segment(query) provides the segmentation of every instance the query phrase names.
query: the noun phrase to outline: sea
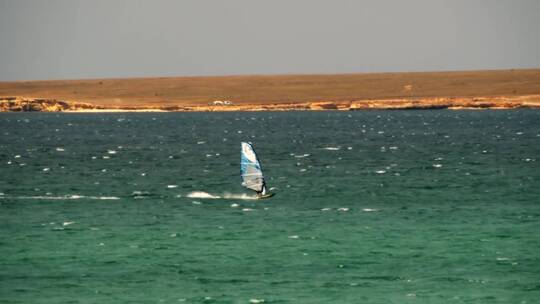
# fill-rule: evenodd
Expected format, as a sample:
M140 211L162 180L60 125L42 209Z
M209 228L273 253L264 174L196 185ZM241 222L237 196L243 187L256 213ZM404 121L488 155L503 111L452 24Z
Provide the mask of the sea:
M184 113L5 113L0 115L0 303L520 303L540 303L540 110L461 110ZM240 183L240 142L252 142L259 158L272 198L260 200Z

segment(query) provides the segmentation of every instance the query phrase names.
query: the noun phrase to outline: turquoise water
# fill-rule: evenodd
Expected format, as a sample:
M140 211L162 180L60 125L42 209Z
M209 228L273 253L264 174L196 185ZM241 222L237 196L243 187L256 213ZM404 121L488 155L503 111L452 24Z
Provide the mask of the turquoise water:
M439 111L388 111L354 112L73 114L32 113L8 113L0 115L0 302L7 303L540 303L540 110L488 111ZM269 185L277 195L267 200L256 200L240 186L239 157L240 141L251 141L259 154Z

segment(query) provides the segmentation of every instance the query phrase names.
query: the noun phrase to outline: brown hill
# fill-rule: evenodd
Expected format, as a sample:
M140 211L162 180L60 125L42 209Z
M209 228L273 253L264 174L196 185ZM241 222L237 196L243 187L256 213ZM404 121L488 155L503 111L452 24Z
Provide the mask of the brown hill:
M38 98L90 103L103 107L130 107L205 106L216 100L230 100L235 106L252 105L297 104L315 102L332 102L339 103L356 101L385 100L420 100L433 98L482 97L540 95L540 69L523 70L472 71L456 72L379 73L367 74L314 75L236 76L109 79L0 82L0 96L24 96ZM323 108L335 107L323 104Z

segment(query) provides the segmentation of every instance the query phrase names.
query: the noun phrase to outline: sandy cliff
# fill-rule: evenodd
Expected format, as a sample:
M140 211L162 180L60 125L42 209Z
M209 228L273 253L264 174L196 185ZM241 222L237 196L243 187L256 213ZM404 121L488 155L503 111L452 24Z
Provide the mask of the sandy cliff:
M72 102L63 101L52 99L31 98L19 97L0 97L0 112L53 112L85 110L101 108L88 103Z
M435 109L503 109L526 108L540 108L540 95L528 95L524 96L474 97L463 97L459 98L449 97L425 98L379 99L346 101L338 102L325 102L321 101L302 103L251 104L233 105L194 105L138 106L110 107L98 106L88 103L62 101L51 99L16 97L0 97L0 112L38 111L43 112L103 112L126 111L161 111L176 112L199 111L280 111L303 110L321 111L326 110L401 110L406 109L410 110Z

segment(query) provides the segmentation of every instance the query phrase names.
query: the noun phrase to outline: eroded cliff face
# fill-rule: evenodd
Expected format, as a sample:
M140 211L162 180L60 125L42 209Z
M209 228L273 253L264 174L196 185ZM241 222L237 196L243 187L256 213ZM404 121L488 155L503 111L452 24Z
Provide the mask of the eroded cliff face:
M383 99L343 101L339 102L319 101L300 103L253 104L229 105L193 105L130 107L109 107L97 106L87 103L62 101L53 99L48 99L17 97L0 97L0 112L38 111L43 112L55 112L68 111L72 112L93 111L166 111L170 112L195 111L285 111L310 110L314 111L331 110L375 110L388 109L392 110L409 109L498 109L531 108L540 108L540 95L521 96L477 97L443 97L421 98Z
M0 112L58 112L71 110L75 111L80 110L94 109L99 108L89 103L69 102L52 99L29 98L21 97L0 97Z

